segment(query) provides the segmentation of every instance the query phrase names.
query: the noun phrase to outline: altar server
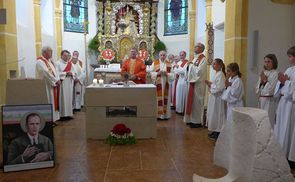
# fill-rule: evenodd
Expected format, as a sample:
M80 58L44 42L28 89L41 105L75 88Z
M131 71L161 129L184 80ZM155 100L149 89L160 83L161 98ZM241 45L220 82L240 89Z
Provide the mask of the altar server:
M207 112L208 130L212 132L208 135L208 136L213 139L217 139L219 135L225 124L226 118L226 110L225 103L221 98L221 96L225 88L225 66L222 59L216 58L213 63L213 69L215 72L213 77L212 80L205 80L205 82L209 89L210 95L209 93L208 106Z
M282 148L289 162L294 164L295 160L295 46L292 46L287 52L289 62L291 66L283 73L279 73L278 80L279 80L278 84L280 85L279 89L277 93L280 95L280 99L277 110L276 114L276 122L274 128L274 132L276 136L278 141ZM293 167L295 166L290 166Z
M242 82L241 77L242 74L240 73L239 66L237 63L230 63L227 67L227 78L229 79L226 79L225 84L226 89L223 93L221 98L227 102L227 122L231 122L233 121L232 114L232 109L235 107L243 107L243 102L242 98L244 94L244 87Z
M272 129L273 128L275 123L275 118L276 106L277 104L273 96L274 94L275 87L277 83L278 79L278 73L276 70L278 66L277 57L273 54L269 54L264 57L264 69L260 74L260 76L257 83L256 90L257 95L258 93L259 99L259 108L266 110L268 113L269 118Z

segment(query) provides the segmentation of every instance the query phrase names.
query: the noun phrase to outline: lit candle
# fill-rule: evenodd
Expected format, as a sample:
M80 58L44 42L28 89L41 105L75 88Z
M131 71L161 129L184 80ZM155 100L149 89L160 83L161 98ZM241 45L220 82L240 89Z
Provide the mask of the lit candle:
M94 86L97 85L97 79L93 79L93 84Z
M104 81L101 79L97 80L99 81L99 86L103 86L104 85Z

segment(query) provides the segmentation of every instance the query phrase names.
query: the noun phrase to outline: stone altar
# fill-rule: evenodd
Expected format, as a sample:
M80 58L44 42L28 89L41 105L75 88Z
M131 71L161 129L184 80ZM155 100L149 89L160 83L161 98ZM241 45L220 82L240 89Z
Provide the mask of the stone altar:
M127 86L119 85L106 84L102 86L97 86L91 85L86 88L85 98L86 112L86 136L90 139L105 139L109 134L114 125L119 123L123 123L131 129L136 138L155 138L156 136L157 101L156 100L156 87L151 84L140 84ZM131 108L132 112L128 115L119 114L117 115L110 112L113 108L119 108L117 107L126 108ZM132 109L135 108L135 113Z
M233 123L227 123L224 129L221 133L216 144L214 154L214 163L219 166L226 168L229 171L227 175L218 179L210 179L199 176L195 174L193 176L193 182L211 182L215 181L222 182L234 182L232 181L241 182L279 182L277 181L286 182L293 182L294 180L289 167L287 160L272 131L267 112L263 110L254 108L247 108L235 108L233 111Z

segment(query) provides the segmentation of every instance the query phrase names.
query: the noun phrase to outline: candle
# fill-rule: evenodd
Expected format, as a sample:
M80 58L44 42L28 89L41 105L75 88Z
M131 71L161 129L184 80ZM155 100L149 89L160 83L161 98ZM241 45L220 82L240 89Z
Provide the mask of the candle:
M97 80L99 81L99 86L103 86L104 85L104 81L101 79Z
M93 79L93 84L94 86L97 85L97 79Z

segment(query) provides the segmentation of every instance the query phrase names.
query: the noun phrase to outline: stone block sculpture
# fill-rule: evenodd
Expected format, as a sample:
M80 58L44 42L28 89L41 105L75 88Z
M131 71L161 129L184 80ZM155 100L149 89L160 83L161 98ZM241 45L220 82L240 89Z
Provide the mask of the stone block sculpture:
M219 166L226 168L228 170L228 174L222 178L214 179L210 179L193 174L193 182L246 182L291 182L295 181L291 173L287 160L272 131L268 116L266 111L260 109L243 107L245 108L235 108L233 111L233 122L226 124L224 129L221 133L216 143L214 154L214 163Z

